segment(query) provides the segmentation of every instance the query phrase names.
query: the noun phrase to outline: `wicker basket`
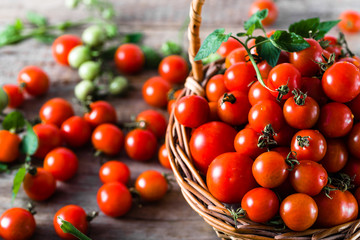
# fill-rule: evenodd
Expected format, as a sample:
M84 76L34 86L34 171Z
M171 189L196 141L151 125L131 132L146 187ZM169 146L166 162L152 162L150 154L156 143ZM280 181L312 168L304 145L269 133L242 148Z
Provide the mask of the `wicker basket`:
M209 192L203 179L195 168L192 162L189 147L190 130L178 123L173 113L170 116L166 139L166 146L169 153L170 162L176 179L181 189L183 196L188 203L215 231L218 236L223 239L328 239L358 239L360 236L360 219L328 229L311 229L301 232L294 232L287 229L278 229L274 227L256 223L244 218L238 219L236 225L231 215L224 205L212 196ZM190 9L190 21L188 33L190 43L189 52L189 56L193 71L186 80L185 87L180 97L194 94L204 96L205 94L204 87L209 79L224 67L224 59L203 67L201 61L196 62L193 60L200 47L200 42L199 33L201 21L201 10L205 0L193 0Z

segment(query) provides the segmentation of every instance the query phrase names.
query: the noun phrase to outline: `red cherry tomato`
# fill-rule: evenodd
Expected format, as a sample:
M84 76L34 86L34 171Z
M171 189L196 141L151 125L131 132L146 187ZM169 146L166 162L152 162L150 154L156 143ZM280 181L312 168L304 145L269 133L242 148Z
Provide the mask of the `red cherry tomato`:
M339 30L349 33L355 33L360 31L360 13L356 11L350 10L346 10L341 13L339 18L342 20L338 23Z
M290 146L291 141L293 136L297 130L296 129L291 127L287 124L285 123L277 133L273 137L277 144L277 146ZM287 153L288 153L291 151L289 150Z
M132 198L130 192L125 185L119 182L112 182L104 184L98 191L97 196L97 202L100 209L103 213L109 216L114 217L119 217L124 215L131 209L132 203Z
M166 146L164 143L160 148L158 152L158 157L160 164L164 167L168 169L171 169L170 160L169 162L168 153L166 147Z
M348 160L348 156L349 154L346 145L342 139L338 138L328 138L326 139L327 145L327 149L326 153L324 157L319 163L325 168L327 172L332 173L338 172L339 171L344 167Z
M48 90L49 86L49 79L46 73L40 68L36 66L27 66L20 71L18 75L17 80L20 85L24 85L23 87L26 92L30 95L36 97L44 95Z
M191 136L189 145L192 158L196 167L201 173L206 174L209 165L214 158L223 153L235 151L234 146L234 140L237 133L235 129L228 125L222 122L215 122L217 121L204 124L193 131Z
M237 48L233 50L226 56L225 63L225 68L228 68L234 64L240 62L245 62L249 60L248 54L245 48L240 47L242 48Z
M224 75L220 74L217 74L210 78L206 86L206 96L209 102L217 102L218 100L227 90L224 83Z
M120 182L124 184L125 185L129 182L130 176L130 170L128 166L124 163L119 161L112 160L107 162L102 165L99 171L99 176L102 183L116 182Z
M238 132L236 136L234 141L234 145L236 150L236 152L249 156L253 159L254 159L262 153L266 151L266 149L264 148L259 148L258 145L258 140L261 134L257 132L251 128L245 128Z
M4 84L2 88L6 93L8 97L8 107L13 108L17 108L21 106L24 100L24 96L22 91L19 87L18 85L12 84Z
M278 212L279 208L279 200L276 194L271 190L266 188L258 187L260 188L255 188L247 192L242 199L241 206L246 212L246 216L251 220L255 222L262 223L266 222L273 218Z
M269 91L269 90L262 86L260 82L258 81L257 81L251 85L248 95L249 101L252 106L259 102L263 100L270 100L275 101L276 99Z
M217 52L221 57L225 57L232 51L237 48L243 47L240 42L239 42L233 38L230 37L227 41L222 43L217 51Z
M348 138L347 144L348 146L349 152L355 157L360 158L360 123L356 123L352 128L347 138Z
M143 52L140 47L134 44L130 43L126 43L119 46L115 53L114 58L115 64L118 70L126 74L133 74L137 73L142 70L143 67L145 62L145 57Z
M142 88L142 95L146 103L150 105L150 106L159 107L164 107L167 105L168 101L168 92L170 91L171 87L170 83L169 83L161 77L160 76L156 76L148 79L144 84Z
M303 93L307 93L307 95L313 98L318 104L320 106L324 105L328 100L328 98L325 94L322 88L321 80L318 78L313 78L306 77L302 78L302 83L301 90Z
M78 167L78 159L76 155L70 150L66 148L62 147L58 147L60 148L56 148L47 154L44 160L43 167L44 169L52 174L56 180L63 181L65 181L71 178L76 174Z
M147 202L157 201L163 198L166 193L168 189L168 184L166 179L162 174L157 171L153 170L147 170L140 174L136 180L135 184L135 188L139 194L142 200L146 201Z
M329 43L328 47L325 48L325 50L329 52L331 54L335 54L335 59L337 60L341 54L342 48L338 41L336 37L330 35L326 35L324 38L324 41L328 41Z
M163 138L165 136L167 125L167 121L163 115L159 112L155 110L146 110L142 112L137 115L136 120L138 122L143 120L146 124L146 129L149 130L159 139Z
M268 16L264 19L261 21L264 26L269 26L273 24L277 19L278 15L278 9L274 1L270 0L256 0L251 4L249 12L249 16L250 16L261 10L268 9Z
M44 169L42 168L37 168L35 174L33 175L29 173L26 174L24 179L23 182L23 187L25 192L30 199L37 201L43 201L51 197L55 191L56 189L56 181L52 174Z
M152 132L148 130L138 129L134 129L127 134L125 140L125 149L128 156L132 159L140 161L147 161L151 159L155 154L157 150L157 140L155 136Z
M124 136L122 131L116 126L112 124L106 123L100 125L96 127L92 134L92 143L95 149L104 153L111 156L118 154L122 149L124 144Z
M207 171L206 180L209 191L215 198L222 202L230 204L233 203L240 203L244 195L250 190L256 187L256 183L252 175L251 170L252 165L253 161L250 157L237 153L223 153L215 158L211 163Z
M5 240L22 240L29 239L33 236L36 227L36 223L32 213L25 209L14 207L16 208L11 208L5 211L0 217L0 233L1 237Z
M261 62L257 64L258 68L259 68L260 74L263 80L268 78L269 72L271 71L272 67L272 66L268 64L266 60L265 60L261 61Z
M349 175L352 180L352 183L357 187L359 187L360 185L360 159L352 156L350 156L343 169L342 168L342 172L347 173L345 174Z
M56 126L52 124L38 124L33 127L33 129L38 138L38 146L37 150L34 155L35 157L39 158L43 158L53 149L62 145L62 142L61 133L57 126Z
M251 83L257 81L256 74L255 70L251 63L245 62L238 62L233 65L226 70L224 76L224 83L226 88L230 91L235 91L235 90L243 92L248 93L250 86Z
M75 205L67 205L58 210L54 216L53 221L54 228L58 236L63 239L74 240L78 239L77 238L69 233L65 233L60 227L61 223L62 225L61 218L62 219L69 222L76 228L81 232L84 234L86 234L88 230L88 224L87 215L85 211L82 207ZM59 219L60 216L61 219Z
M90 112L84 114L84 119L94 128L102 124L106 123L110 123L115 124L117 121L117 117L115 108L109 103L105 101L99 100L101 101L97 101L90 104Z
M66 100L62 98L54 98L49 100L41 107L39 115L43 123L53 124L57 126L57 127L61 127L61 124L67 119L74 115L74 111L71 104Z
M90 125L84 118L77 116L73 116L64 121L62 125L61 126L61 135L64 141L71 147L79 147L83 146L87 143L88 143L91 137L91 130L92 130Z
M183 84L185 81L189 73L189 68L187 63L185 59L182 57L178 55L172 55L165 57L160 63L158 69L159 75L168 82L172 84Z
M347 103L347 105L350 109L353 115L355 120L360 120L360 94L351 101Z
M346 62L351 63L357 67L358 68L360 68L360 63L359 59L357 59L354 57L344 57L340 59L339 58L338 62Z
M209 121L220 121L220 120L217 109L218 105L218 103L216 102L208 102L210 110L209 119Z
M11 131L4 130L0 130L0 162L3 163L8 163L13 162L18 158L20 151L19 152L19 147L21 140L17 135L10 132Z
M231 125L239 125L247 123L248 119L248 114L251 107L250 103L249 103L247 94L239 91L231 91L233 92L225 93L218 101L218 107L217 112L220 119L224 122Z
M55 39L55 40L52 45L52 53L54 58L57 63L64 65L69 66L68 57L69 54L72 49L77 46L82 44L82 43L81 39L77 36L76 35L64 34Z
M303 231L311 227L315 222L318 216L318 208L316 203L313 198L305 194L301 193L297 193L290 195L283 200L280 206L280 215L287 227L294 231ZM330 208L326 210L329 211Z
M208 103L205 98L197 95L189 95L185 96L178 100L175 106L175 116L179 123L187 127L194 128L198 127L208 121L210 112L210 109Z

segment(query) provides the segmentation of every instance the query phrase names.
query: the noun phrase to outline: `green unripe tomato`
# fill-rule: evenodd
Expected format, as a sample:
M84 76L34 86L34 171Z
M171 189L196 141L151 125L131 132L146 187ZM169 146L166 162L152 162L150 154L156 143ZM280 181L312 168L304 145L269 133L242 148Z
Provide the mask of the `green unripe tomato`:
M70 8L72 9L77 7L79 3L79 0L65 0L65 3L66 7Z
M5 91L4 91L2 87L0 89L0 112L1 112L7 107L8 103L8 96Z
M170 41L168 41L163 44L162 44L161 48L161 52L164 56L175 55L180 55L182 52L182 47L178 44L174 42Z
M68 56L68 61L71 67L75 68L79 68L81 64L91 59L91 53L89 48L85 46L81 45L74 47L70 52Z
M83 80L76 85L74 89L74 93L76 98L81 101L86 101L91 94L95 91L95 86L93 82L92 81L84 80Z
M100 64L97 62L91 61L87 61L83 63L82 63L79 68L78 73L81 79L82 78L84 80L88 80L92 81L93 80L99 75L100 69Z
M97 25L93 25L85 29L82 34L82 41L87 45L90 47L94 47L101 46L104 42L106 37L105 33L101 27Z
M110 82L109 87L109 91L111 95L118 95L124 93L128 87L129 84L127 79L125 77L119 76L117 77L116 77Z

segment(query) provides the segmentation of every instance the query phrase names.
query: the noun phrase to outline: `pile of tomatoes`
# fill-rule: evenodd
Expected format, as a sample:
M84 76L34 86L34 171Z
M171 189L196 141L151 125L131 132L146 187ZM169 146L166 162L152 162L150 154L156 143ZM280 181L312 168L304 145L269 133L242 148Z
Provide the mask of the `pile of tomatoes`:
M257 80L254 66L249 62L246 50L235 40L231 38L222 44L218 51L225 59L226 69L208 80L205 91L205 96L189 95L180 98L175 105L174 114L179 123L192 129L189 144L191 157L196 168L206 179L208 190L213 196L235 212L246 212L245 217L255 222L265 223L279 216L287 227L294 231L303 231L313 226L319 228L328 228L357 219L358 213L358 205L360 201L360 115L360 58L356 56L343 56L341 46L335 37L327 36L321 40L329 43L325 50L315 39L306 39L310 47L298 52L281 52L277 65L272 67L264 60L256 64L266 86ZM288 89L279 97L279 89ZM240 205L242 211L235 211ZM347 185L336 184L347 182Z

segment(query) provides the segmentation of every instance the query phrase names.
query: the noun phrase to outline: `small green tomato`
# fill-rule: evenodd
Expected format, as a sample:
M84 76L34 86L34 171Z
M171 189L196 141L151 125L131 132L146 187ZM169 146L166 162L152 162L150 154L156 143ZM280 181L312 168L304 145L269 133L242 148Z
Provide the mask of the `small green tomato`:
M84 80L88 80L92 81L93 80L99 75L100 69L100 64L97 62L91 61L87 61L83 63L82 63L79 68L78 73L81 79L82 78Z
M76 98L81 101L86 101L91 94L95 91L95 86L93 82L92 81L84 80L83 80L76 85L74 89L74 93Z
M111 95L118 95L123 93L127 89L129 84L127 79L125 77L119 76L117 77L116 77L110 82L109 87L109 91Z
M4 90L2 89L4 88L0 88L0 112L1 112L7 107L8 103L8 96Z
M82 41L87 45L90 47L95 47L100 46L104 43L106 36L105 32L103 30L100 26L96 25L94 25L87 28L86 28L82 34Z
M81 45L79 46L77 46L71 50L68 56L68 61L71 67L75 68L79 68L81 64L91 59L91 53L89 48L85 46Z

